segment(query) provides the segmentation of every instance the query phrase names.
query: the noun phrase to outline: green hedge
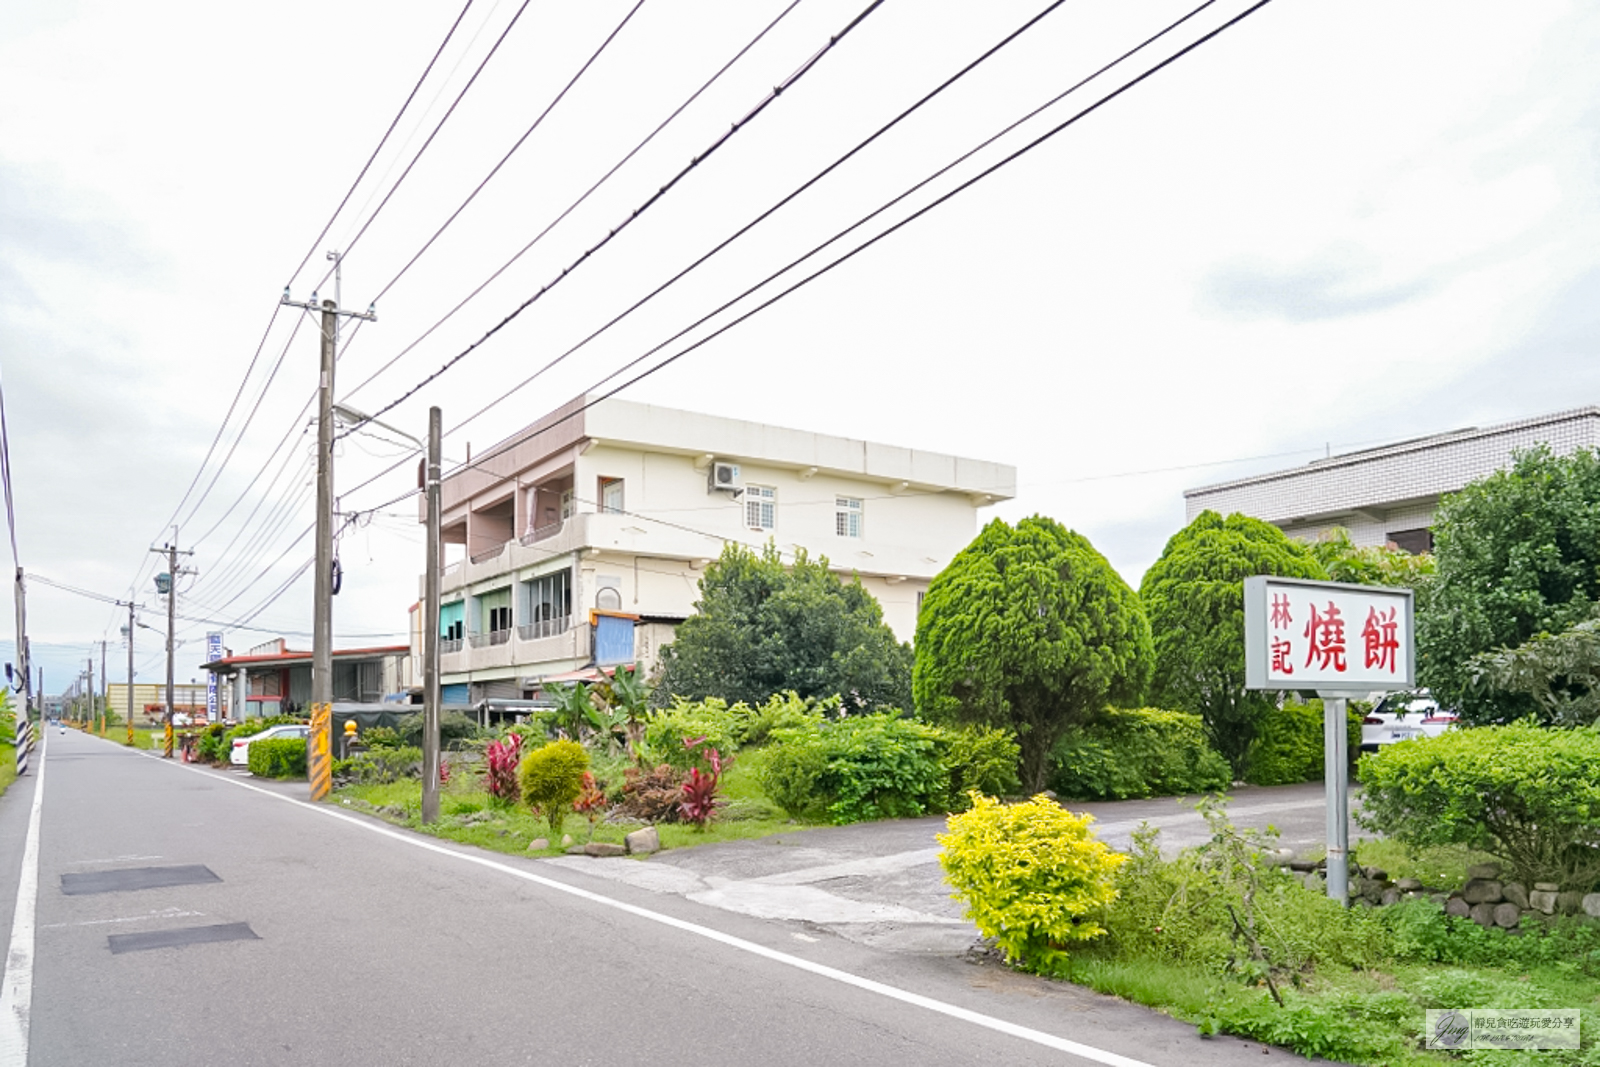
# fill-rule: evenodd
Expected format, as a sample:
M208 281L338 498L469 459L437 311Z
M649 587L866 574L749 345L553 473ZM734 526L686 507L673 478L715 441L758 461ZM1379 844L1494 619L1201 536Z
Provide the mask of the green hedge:
M1527 723L1453 730L1439 736L1392 744L1359 760L1364 796L1358 822L1413 847L1462 844L1503 858L1524 886L1537 881L1554 881L1569 889L1588 890L1600 882L1600 733L1586 729L1543 728Z
M307 740L302 738L272 738L253 742L249 745L248 766L251 773L259 777L282 778L306 777L307 771Z
M1233 780L1226 760L1209 745L1200 715L1150 708L1133 709L1108 709L1085 726L1069 730L1053 749L1052 789L1060 796L1073 799L1133 799L1226 790Z
M362 784L383 784L421 775L422 749L411 746L396 746L369 749L358 753L351 758L335 761L332 770L333 776L343 782L352 782Z
M1312 699L1305 702L1292 701L1266 714L1256 722L1255 737L1248 750L1245 780L1251 784L1266 786L1322 780L1325 768L1324 710L1321 699ZM1347 727L1349 755L1353 761L1359 750L1362 722L1367 704L1349 706Z

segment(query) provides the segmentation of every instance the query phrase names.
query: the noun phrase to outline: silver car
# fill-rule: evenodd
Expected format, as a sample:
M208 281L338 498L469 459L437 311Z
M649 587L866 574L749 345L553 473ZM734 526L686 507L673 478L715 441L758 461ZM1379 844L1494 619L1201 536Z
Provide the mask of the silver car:
M259 733L234 740L230 752L230 764L238 766L248 766L249 744L259 740L296 737L303 739L309 737L309 726L304 724L280 724L268 728Z

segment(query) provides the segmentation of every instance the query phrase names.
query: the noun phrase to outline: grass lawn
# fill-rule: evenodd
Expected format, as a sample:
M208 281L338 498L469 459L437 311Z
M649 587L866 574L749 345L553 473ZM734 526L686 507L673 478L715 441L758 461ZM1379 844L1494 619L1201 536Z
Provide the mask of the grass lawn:
M16 780L16 750L14 745L8 744L0 744L0 795ZM34 758L30 755L30 762Z

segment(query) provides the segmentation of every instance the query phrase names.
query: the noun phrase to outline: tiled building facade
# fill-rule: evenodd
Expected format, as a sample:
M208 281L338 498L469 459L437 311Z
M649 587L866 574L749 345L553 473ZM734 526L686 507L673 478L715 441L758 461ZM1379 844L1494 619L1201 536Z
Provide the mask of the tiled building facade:
M1346 527L1357 545L1395 544L1414 553L1432 548L1431 527L1441 496L1509 465L1515 452L1544 443L1559 455L1600 445L1600 407L1593 406L1481 428L1463 429L1313 461L1307 465L1185 491L1187 521L1208 509L1224 514L1241 512L1276 524L1292 537L1314 539L1335 526Z

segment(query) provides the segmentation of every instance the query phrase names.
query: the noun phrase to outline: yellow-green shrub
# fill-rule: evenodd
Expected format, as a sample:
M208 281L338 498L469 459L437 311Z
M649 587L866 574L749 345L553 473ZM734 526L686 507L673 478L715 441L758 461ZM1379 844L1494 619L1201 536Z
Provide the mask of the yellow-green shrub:
M1089 828L1092 816L1072 814L1041 794L1024 803L1008 805L974 793L972 810L949 818L948 833L938 835L946 879L982 934L993 939L1009 961L1046 971L1067 962L1066 944L1102 936L1105 930L1085 917L1115 899L1114 875L1126 859L1097 839Z
M552 834L559 834L565 817L582 791L584 774L589 768L588 754L581 744L570 740L557 740L540 747L524 757L518 769L522 803L545 814Z

